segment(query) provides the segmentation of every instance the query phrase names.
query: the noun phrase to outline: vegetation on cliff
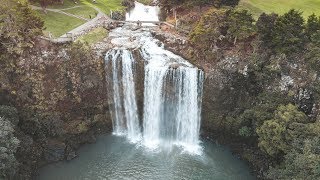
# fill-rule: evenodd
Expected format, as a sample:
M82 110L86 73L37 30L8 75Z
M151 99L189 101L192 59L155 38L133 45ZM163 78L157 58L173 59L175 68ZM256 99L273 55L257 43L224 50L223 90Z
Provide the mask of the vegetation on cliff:
M208 70L205 86L204 115L204 122L203 127L208 134L212 133L216 137L230 137L235 138L247 145L247 149L254 149L258 152L252 154L244 152L244 158L258 166L257 157L261 157L265 159L260 168L270 168L268 172L262 173L264 178L279 179L320 179L320 154L318 150L319 128L319 88L320 82L318 77L319 67L319 48L320 18L313 14L305 21L300 11L290 10L282 15L262 13L256 22L248 10L239 10L231 8L225 8L217 9L213 7L206 12L197 23L189 35L190 42L194 48L190 53L196 63ZM207 68L208 64L214 64L211 69Z
M62 45L55 45L37 38L42 34L43 22L28 6L26 2L6 0L0 6L0 48L1 52L0 59L0 155L1 160L0 169L0 179L30 179L36 168L45 163L66 159L71 159L76 156L74 151L81 143L90 142L94 139L94 134L109 126L106 115L106 97L103 60L97 57L88 45L77 43Z

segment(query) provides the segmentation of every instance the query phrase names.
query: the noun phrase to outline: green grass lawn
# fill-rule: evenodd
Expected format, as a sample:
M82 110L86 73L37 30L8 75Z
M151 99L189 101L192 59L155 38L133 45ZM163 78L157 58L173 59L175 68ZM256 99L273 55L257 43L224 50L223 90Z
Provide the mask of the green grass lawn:
M57 4L49 6L47 8L58 9L62 9L74 7L76 8L64 10L62 11L89 19L90 15L93 19L96 16L97 12L93 7L97 7L106 14L110 14L111 10L115 11L118 10L120 11L126 9L121 4L122 0L96 0L96 3L93 3L92 0L78 0L76 5L73 0L64 0L64 4ZM46 31L45 29L44 33L47 37L50 31L54 37L58 37L75 28L86 22L80 19L61 14L53 12L48 11L46 15L42 11L38 11L40 15L43 19L45 23ZM39 6L39 4L35 4L33 5ZM75 7L76 6L82 6L80 7Z
M79 0L82 1L80 2L89 6L93 6L98 8L106 14L110 15L110 10L115 11L121 11L125 9L125 7L121 5L122 0L96 0L96 3L93 3L92 0Z
M89 19L91 15L91 19L92 18L96 17L97 11L91 7L87 6L83 6L81 7L74 8L72 9L64 10L64 12L65 12L79 16L85 18Z
M110 10L117 11L115 10L119 10L120 11L125 9L125 7L121 5L122 0L96 0L96 4L95 2L94 4L92 0L65 0L63 4L59 4L49 5L48 8L57 9L63 9L72 7L77 6L83 6L96 7L100 9L102 11L107 14L110 14ZM34 5L39 6L40 6L39 3L33 3ZM78 4L73 3L76 1L77 3ZM142 0L145 1L150 1L148 0Z
M98 28L97 28L78 38L76 41L85 42L87 42L89 44L93 44L100 41L107 36L108 32L107 30L101 27L100 27Z
M320 0L241 0L239 4L239 8L242 8L250 10L253 15L257 18L262 12L271 13L273 12L279 14L283 14L293 8L302 12L303 12L303 16L306 20L308 18L307 17L313 13L314 13L319 16L320 16Z
M154 0L136 0L139 2L146 5L150 5L153 1Z
M44 21L44 25L46 28L46 30L44 32L45 35L48 35L50 31L54 37L58 37L75 28L79 26L85 22L85 21L80 19L68 16L58 13L48 11L47 14L43 13L42 11L38 11L40 16Z
M64 0L63 3L64 4L55 3L57 4L49 5L48 8L57 9L62 9L69 8L71 7L84 5L81 1L77 0ZM76 2L78 3L75 3Z

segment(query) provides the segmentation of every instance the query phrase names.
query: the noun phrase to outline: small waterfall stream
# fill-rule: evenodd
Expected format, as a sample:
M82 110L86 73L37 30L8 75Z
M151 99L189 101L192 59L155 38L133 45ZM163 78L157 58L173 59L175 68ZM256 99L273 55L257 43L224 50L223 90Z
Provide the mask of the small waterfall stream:
M140 142L149 149L157 149L160 147L165 147L171 149L173 145L181 146L189 152L200 152L199 139L201 103L202 93L202 84L204 76L203 71L194 66L184 59L163 48L163 44L157 40L153 38L148 28L141 28L137 29L135 24L127 24L122 27L116 29L110 32L111 41L115 47L107 52L106 57L106 62L107 76L109 88L109 99L111 112L113 119L113 126L114 134L127 136L131 142ZM135 89L135 76L144 76L144 92L143 107L139 107L144 111L142 117L138 117L137 100ZM142 58L144 62L144 74L135 74L134 68L137 66L137 58ZM131 13L126 15L129 20L141 18L140 13L134 9ZM154 15L157 10L148 5L147 10L153 13L153 16L148 16L148 20L158 20L158 16ZM136 3L136 7L141 10L143 5ZM133 51L138 52L139 56L133 55Z

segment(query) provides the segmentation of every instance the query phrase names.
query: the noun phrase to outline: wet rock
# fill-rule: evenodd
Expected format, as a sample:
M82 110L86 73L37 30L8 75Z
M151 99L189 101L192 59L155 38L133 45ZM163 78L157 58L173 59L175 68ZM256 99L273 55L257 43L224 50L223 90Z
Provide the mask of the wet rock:
M171 64L170 67L170 68L175 69L179 68L180 64L176 63L175 64Z
M69 161L77 157L76 153L73 151L74 152L70 152L66 157L67 160Z
M44 153L44 157L46 161L50 162L54 162L59 161L64 159L66 146L65 143L55 140L49 140L45 149Z
M114 20L125 20L125 16L124 12L120 11L116 11L111 13L111 18Z

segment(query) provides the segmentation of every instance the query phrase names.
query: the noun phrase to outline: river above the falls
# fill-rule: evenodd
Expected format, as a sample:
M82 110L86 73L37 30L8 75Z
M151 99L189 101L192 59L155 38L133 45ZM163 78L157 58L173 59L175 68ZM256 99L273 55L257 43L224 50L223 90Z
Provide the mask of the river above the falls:
M128 179L132 180L136 179L147 180L178 180L182 179L187 180L205 180L209 179L222 180L231 180L235 179L242 180L247 180L254 179L245 163L234 157L227 148L216 145L206 140L202 140L203 153L201 156L184 153L179 149L174 149L170 151L152 152L148 151L138 144L129 143L125 138L112 135L103 135L98 138L96 143L83 146L78 152L79 157L71 161L65 161L51 164L41 169L37 180L44 180L113 180Z

